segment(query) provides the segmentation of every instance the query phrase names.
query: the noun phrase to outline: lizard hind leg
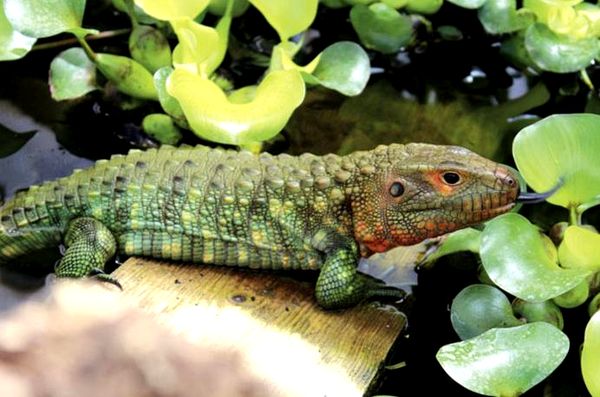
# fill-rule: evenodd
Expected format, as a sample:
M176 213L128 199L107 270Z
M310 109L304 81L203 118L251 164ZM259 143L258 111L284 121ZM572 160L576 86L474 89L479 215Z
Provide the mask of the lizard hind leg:
M119 286L118 282L109 275L104 273L104 267L106 262L115 254L117 245L114 237L108 228L99 221L93 218L83 217L72 220L69 225L64 239L64 243L67 248L64 255L55 268L55 273L57 277L64 277L79 278L87 276L92 276Z

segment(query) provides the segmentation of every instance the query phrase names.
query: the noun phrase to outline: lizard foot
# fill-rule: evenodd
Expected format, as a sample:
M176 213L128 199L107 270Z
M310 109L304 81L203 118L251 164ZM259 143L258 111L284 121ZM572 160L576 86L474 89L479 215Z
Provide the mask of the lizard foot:
M90 271L89 277L99 280L99 281L108 283L113 285L120 289L122 292L123 288L120 282L115 278L111 275L104 272L102 269L95 268Z

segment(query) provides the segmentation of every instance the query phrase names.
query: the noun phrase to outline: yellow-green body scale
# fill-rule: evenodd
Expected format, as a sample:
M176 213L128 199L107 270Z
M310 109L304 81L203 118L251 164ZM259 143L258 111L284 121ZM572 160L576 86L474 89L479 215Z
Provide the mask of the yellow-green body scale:
M109 160L100 160L92 167L74 172L71 176L44 183L19 193L0 208L0 263L10 262L35 250L64 243L68 249L56 269L57 276L79 277L102 272L105 262L117 251L123 254L189 262L268 269L318 269L328 267L338 269L318 278L317 298L324 307L339 307L353 304L368 295L365 281L354 272L359 252L367 253L369 244L361 245L355 214L367 210L356 197L371 197L375 193L368 186L388 175L397 163L411 168L410 151L423 151L419 147L442 148L431 145L391 145L342 157L335 155L318 156L310 154L298 156L261 154L199 147L172 148L167 146L146 151L132 150L127 156L115 155ZM494 215L485 213L479 218L456 221L458 228ZM494 168L496 164L482 158L484 168ZM503 190L504 204L515 200ZM419 235L414 241L427 237Z

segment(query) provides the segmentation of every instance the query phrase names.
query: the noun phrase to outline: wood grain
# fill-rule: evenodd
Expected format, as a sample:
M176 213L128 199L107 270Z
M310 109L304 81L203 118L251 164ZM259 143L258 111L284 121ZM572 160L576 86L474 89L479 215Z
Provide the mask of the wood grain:
M404 316L399 312L374 304L363 304L353 308L337 311L324 311L316 303L313 296L313 282L300 280L282 274L211 266L182 265L132 257L114 272L124 289L124 293L135 300L139 306L155 314L164 322L194 338L214 341L236 350L250 352L249 356L266 355L250 363L254 371L278 384L276 395L313 395L346 397L364 395L374 386L383 364L395 341L401 333L405 323Z

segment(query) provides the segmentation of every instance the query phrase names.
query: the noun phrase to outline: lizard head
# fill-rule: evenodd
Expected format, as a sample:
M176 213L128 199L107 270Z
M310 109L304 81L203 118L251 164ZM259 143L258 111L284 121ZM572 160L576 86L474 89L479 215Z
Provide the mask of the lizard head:
M476 224L506 212L514 207L520 190L517 173L508 167L484 158L462 147L419 144L393 145L386 148L386 154L381 147L374 151L372 167L377 172L362 172L357 179L351 202L355 235L363 253L382 252L400 245L413 245L427 238L434 237Z

